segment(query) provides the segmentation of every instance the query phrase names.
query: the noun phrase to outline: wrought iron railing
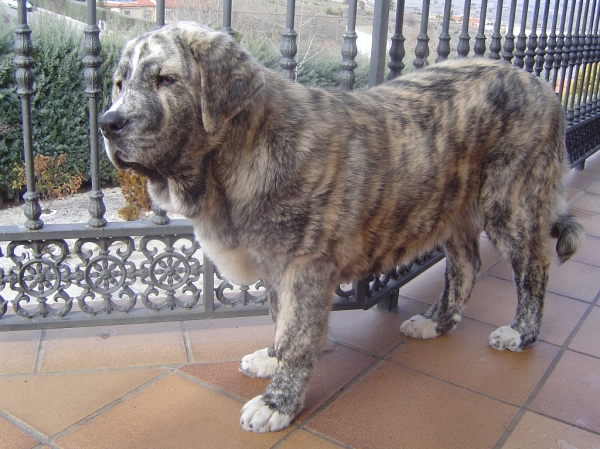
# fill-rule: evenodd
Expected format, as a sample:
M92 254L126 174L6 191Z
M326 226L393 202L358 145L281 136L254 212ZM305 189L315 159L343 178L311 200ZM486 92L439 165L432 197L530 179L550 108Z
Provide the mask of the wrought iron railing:
M260 282L250 286L235 286L220 278L217 269L204 257L193 237L191 224L185 220L172 220L156 207L151 220L121 223L107 222L104 216L106 209L99 181L98 110L101 59L95 0L88 0L83 59L85 91L89 99L91 186L88 223L44 225L33 175L31 100L33 94L32 45L24 0L19 0L15 47L17 93L21 99L26 180L23 226L0 226L0 330L104 325L263 314L267 313L266 294ZM438 38L435 63L450 57L485 56L506 61L544 78L553 85L567 112L568 125L567 146L572 165L583 168L585 159L600 147L600 36L598 32L600 9L599 0L534 0L511 0L509 6L499 0L491 7L486 0L477 5L464 0L463 18L458 25L452 21L452 0L445 0L441 14L430 16L430 0L423 0L411 67L418 69L429 64L431 35ZM393 308L401 286L444 257L437 249L410 264L339 288L334 299L334 309L368 308L382 302ZM383 83L386 69L390 0L375 0L369 85ZM349 0L346 29L341 47L340 89L353 90L357 50L357 0ZM407 67L404 34L405 0L397 0L388 63L388 79L400 75ZM295 0L288 0L281 46L281 71L284 76L295 78L297 43ZM223 1L223 32L232 32L232 0ZM165 2L157 0L157 27L165 24ZM450 31L458 26L461 31L453 41ZM493 23L486 23L488 13L494 16ZM515 22L520 29L515 37Z

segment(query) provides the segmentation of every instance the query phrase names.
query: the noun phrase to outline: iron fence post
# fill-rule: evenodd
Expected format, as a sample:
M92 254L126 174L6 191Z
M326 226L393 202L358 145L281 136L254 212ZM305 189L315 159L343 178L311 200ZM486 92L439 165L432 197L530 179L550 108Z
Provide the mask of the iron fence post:
M371 57L368 79L368 86L371 87L382 83L384 79L385 64L388 28L389 18L390 0L376 0L374 9Z
M31 30L27 22L26 0L18 0L18 24L15 30L16 36L14 46L16 57L12 60L16 66L15 79L17 86L17 93L21 100L22 117L23 121L22 128L27 192L23 196L25 202L24 207L24 213L27 219L24 225L29 230L37 230L43 228L44 222L40 219L42 211L39 201L39 195L36 191L32 134L31 98L34 93L33 87L34 77L32 68L34 61L31 55L33 48L31 40Z
M346 31L343 35L343 42L341 48L342 60L340 63L340 86L343 91L352 91L355 80L355 76L354 71L358 64L355 59L358 52L356 42L357 38L357 34L355 30L357 6L358 0L350 0L349 5L347 25Z
M296 72L297 62L295 58L297 51L297 33L294 28L295 14L295 0L287 0L286 23L286 27L282 33L282 41L280 50L282 57L279 62L281 68L280 73L287 78L294 80L296 79Z
M85 92L88 96L89 116L89 132L92 188L89 194L89 200L88 211L90 215L88 222L90 226L98 228L106 226L107 220L103 217L106 210L103 200L104 195L101 190L99 176L99 150L98 145L99 141L98 114L98 99L101 92L101 71L102 59L100 58L101 44L99 37L100 31L96 21L96 0L87 0L87 25L84 31L84 49L85 55L82 61L84 66L83 74L85 83Z

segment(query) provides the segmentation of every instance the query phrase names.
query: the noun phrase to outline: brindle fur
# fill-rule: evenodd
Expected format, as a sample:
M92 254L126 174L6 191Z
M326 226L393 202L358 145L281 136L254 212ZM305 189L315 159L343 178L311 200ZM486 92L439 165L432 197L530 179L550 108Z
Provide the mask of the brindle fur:
M299 412L327 325L330 300L338 283L361 278L409 261L439 244L446 252L446 284L440 299L426 312L402 324L402 330L414 337L432 338L454 328L469 297L480 265L479 236L484 230L501 254L513 265L519 302L513 323L493 333L489 343L499 349L520 350L537 340L550 261L547 245L551 232L558 238L557 253L564 262L580 247L584 233L580 220L566 213L561 181L565 168L565 122L563 110L547 83L505 63L476 59L440 63L368 90L352 93L305 88L262 66L229 36L192 23L175 23L127 43L114 76L113 105L101 120L108 154L115 165L149 176L150 197L165 209L190 217L199 243L225 276L242 284L260 277L266 282L276 327L275 344L261 357L276 357L271 381L263 395L249 402L243 410L242 427L259 432L284 428ZM250 375L257 374L246 359L241 370Z

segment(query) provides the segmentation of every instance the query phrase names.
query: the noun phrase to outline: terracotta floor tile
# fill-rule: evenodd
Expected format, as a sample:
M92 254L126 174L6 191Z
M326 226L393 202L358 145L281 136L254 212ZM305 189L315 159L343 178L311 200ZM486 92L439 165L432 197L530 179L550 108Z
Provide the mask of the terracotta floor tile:
M488 345L488 337L495 327L464 318L455 331L431 340L412 339L400 348L398 352L391 357L390 361L430 375L517 405L522 405L534 388L558 352L557 348L539 341L532 347L520 353L495 350Z
M600 267L600 238L588 235L582 248L576 253L573 256L570 260Z
M561 266L553 261L550 270L548 286L548 291L567 296L574 297L588 302L592 302L600 289L600 268L593 266L572 261L568 261Z
M564 181L565 186L582 190L584 189L594 181L597 175L590 172L573 169L566 174Z
M490 240L486 237L482 237L480 240L480 248L481 266L479 272L480 275L486 271L502 257L500 255Z
M436 301L442 292L444 287L445 266L445 260L442 260L433 267L428 270L426 276L420 276L415 279L400 289L400 295L431 304ZM502 258L491 242L484 234L480 239L480 254L482 263L479 271L479 275L483 274Z
M0 447L8 449L31 449L39 444L38 440L28 435L2 418L0 418Z
M600 376L600 360L567 350L532 404L530 409L589 430L600 432Z
M184 363L187 359L181 328L178 322L171 323L156 323L152 324L91 327L49 330L43 345L43 351L41 367L41 372L50 372L135 366L145 366Z
M149 381L160 374L162 370L126 370L122 371L87 373L43 375L3 379L0 383L0 408L47 436L52 436Z
M335 393L344 388L352 379L366 368L370 364L375 361L375 358L345 347L337 345L334 351L327 351L321 354L310 383L305 402L304 408L298 418L299 422L305 419Z
M516 290L514 282L489 276L483 276L476 284L469 303L464 310L464 316L488 323L497 327L510 324L515 314L517 301ZM545 302L540 339L559 346L563 344L587 309L588 304L584 302L547 292Z
M304 430L300 430L278 447L284 449L338 449L343 446L338 445Z
M516 289L513 282L487 275L485 275L478 279L474 287L469 301L463 311L463 316L474 318L497 327L509 324L513 319L516 308Z
M594 307L571 343L569 348L600 358L600 307Z
M600 195L585 192L580 196L570 203L571 207L579 209L596 213L600 213Z
M592 193L598 195L600 195L600 180L595 180L589 185L585 188L585 191L588 193Z
M565 188L566 192L566 197L565 197L567 202L571 201L574 198L582 192L582 190L575 188L571 187L567 187Z
M154 449L175 448L179 449L194 448L268 448L283 438L289 430L258 435L242 430L239 423L241 403L188 380L177 374L173 374L116 406L57 441L58 446L65 449L106 449L135 448Z
M508 439L502 447L502 449L546 449L550 448L565 449L595 449L600 447L600 436L591 433L546 417L541 416L527 411Z
M320 357L309 386L305 401L304 408L297 420L301 422L375 360L375 358L337 344L334 351L324 351ZM268 379L256 379L250 378L238 372L238 364L233 362L192 365L185 366L180 370L186 373L241 398L246 401L262 393L268 384Z
M456 448L492 448L516 413L516 408L467 390L456 387L408 369L385 362L308 424L311 429L357 449L396 448L426 449L437 448L451 449Z
M426 271L426 276L419 276L401 288L400 289L400 295L406 297L427 303L428 304L433 304L441 294L443 290L445 279L445 273L446 265L444 259L433 266Z
M583 302L552 293L548 292L546 295L540 335L541 340L557 345L562 345L569 336L578 323L587 308L588 304Z
M201 362L239 360L244 356L257 350L270 346L273 342L275 327L269 316L259 316L257 317L233 318L209 320L189 321L184 323L190 342L193 362Z
M4 332L0 333L0 354L4 354L0 359L0 374L30 373L34 372L40 343L41 331L18 331Z
M560 267L554 258L550 270L547 291L589 302L593 301L600 288L600 268L595 266L572 261L568 261ZM503 262L495 266L490 272L491 275L508 280L512 280L513 276L511 267L507 263Z
M592 156L592 157L587 159L585 163L585 167L582 171L586 173L586 174L598 176L600 175L600 159L598 159L597 154L596 152L596 155Z
M181 368L180 371L227 392L239 398L244 401L247 401L262 393L265 389L269 382L269 379L263 378L251 378L239 372L239 361L232 362L220 362L196 364L187 365Z
M586 230L586 234L591 236L600 237L600 214L597 214L590 212L577 209L570 209L570 212L579 217L582 221Z
M409 299L400 297L398 308L390 312L383 311L374 307L368 311L360 310L331 312L329 320L329 327L330 337L337 341L349 344L355 347L363 349L380 357L384 356L406 337L398 330L402 322L417 314L424 312L429 307L425 304Z

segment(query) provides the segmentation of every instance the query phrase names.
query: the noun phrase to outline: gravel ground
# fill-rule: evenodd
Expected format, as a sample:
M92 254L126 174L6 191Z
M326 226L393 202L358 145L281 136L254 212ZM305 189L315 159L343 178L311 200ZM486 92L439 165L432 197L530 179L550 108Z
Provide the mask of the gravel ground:
M41 217L45 224L58 223L87 223L89 219L88 207L89 201L88 193L77 194L65 199L58 199L51 202L40 201L42 208L48 208L50 213L43 213ZM110 188L103 190L104 196L103 200L106 207L106 212L103 216L110 222L119 221L123 221L118 214L118 210L126 204L119 188ZM22 206L13 206L6 204L0 211L0 226L22 225L26 220ZM170 218L181 218L181 217L170 214ZM151 211L146 214L151 216Z

